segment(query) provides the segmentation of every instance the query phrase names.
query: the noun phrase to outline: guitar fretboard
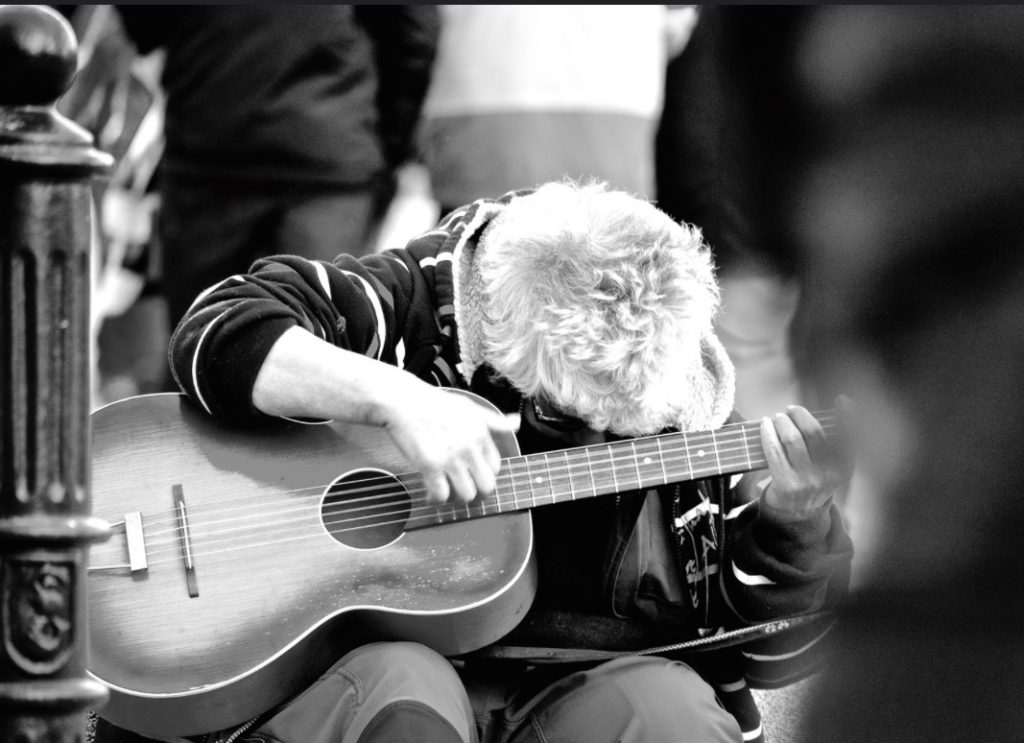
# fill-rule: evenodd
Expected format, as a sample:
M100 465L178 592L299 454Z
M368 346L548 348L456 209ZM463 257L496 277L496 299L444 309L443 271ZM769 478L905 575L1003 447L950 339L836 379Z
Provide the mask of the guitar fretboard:
M423 511L409 522L406 528L413 529L599 496L720 475L732 474L764 468L768 465L760 441L759 420L726 425L713 431L666 434L506 458L498 475L495 494L463 505L450 504ZM834 411L814 414L828 435L833 435L836 423Z

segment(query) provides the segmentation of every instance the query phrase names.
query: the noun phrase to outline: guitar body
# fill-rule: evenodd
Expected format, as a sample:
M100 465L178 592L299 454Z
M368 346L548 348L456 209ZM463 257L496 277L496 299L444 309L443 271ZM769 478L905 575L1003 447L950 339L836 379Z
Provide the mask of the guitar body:
M91 548L88 580L90 673L110 688L110 700L99 714L119 726L153 736L191 735L236 725L300 692L351 647L372 639L406 639L424 643L444 654L465 653L496 641L519 623L532 602L536 584L532 529L528 510L405 531L417 487L406 462L382 429L341 424L287 424L267 430L235 429L211 418L181 394L158 394L128 398L100 409L92 415L92 491L95 515L113 524L110 539ZM513 436L498 443L504 457L519 454Z

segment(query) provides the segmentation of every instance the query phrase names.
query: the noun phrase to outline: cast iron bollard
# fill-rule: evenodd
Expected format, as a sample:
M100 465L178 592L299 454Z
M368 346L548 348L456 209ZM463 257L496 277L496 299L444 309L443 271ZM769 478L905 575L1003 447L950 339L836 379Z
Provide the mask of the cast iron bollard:
M77 69L77 42L69 24L59 14L44 6L0 6L0 466L0 741L22 743L84 741L87 733L87 710L103 705L106 689L84 672L87 635L85 562L89 544L107 537L107 524L90 516L89 465L89 293L90 289L91 177L113 166L112 157L93 148L91 135L56 112L54 103L67 90Z

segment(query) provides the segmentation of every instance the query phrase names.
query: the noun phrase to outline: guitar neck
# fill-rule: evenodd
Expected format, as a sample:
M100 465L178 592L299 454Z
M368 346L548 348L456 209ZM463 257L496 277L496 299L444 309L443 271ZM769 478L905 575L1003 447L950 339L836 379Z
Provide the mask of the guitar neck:
M733 474L765 468L767 463L760 439L760 420L726 425L713 431L664 434L507 458L503 460L493 496L466 504L448 504L414 518L406 528L416 528L515 511L714 476ZM835 412L828 411L814 415L830 436L835 430Z

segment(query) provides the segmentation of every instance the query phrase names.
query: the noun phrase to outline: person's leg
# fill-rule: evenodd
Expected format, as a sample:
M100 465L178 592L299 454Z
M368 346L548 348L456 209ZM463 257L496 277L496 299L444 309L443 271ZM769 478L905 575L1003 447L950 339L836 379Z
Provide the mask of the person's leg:
M266 743L475 743L477 739L468 698L460 680L449 662L425 646L407 642L390 642L365 645L347 654L315 683L255 730L242 736L239 740Z
M752 419L784 410L788 405L803 404L803 392L791 349L791 326L799 304L800 290L796 280L754 270L733 270L720 276L722 307L715 324L715 330L736 368L735 409L746 418Z
M360 256L371 249L376 216L376 194L370 189L325 194L302 191L289 192L271 185L205 183L168 175L164 177L159 225L163 259L161 288L167 299L169 324L172 331L193 301L205 289L230 275L247 272L255 260L272 255L289 254L330 261L342 252Z
M719 703L712 688L690 667L682 663L651 657L630 657L613 660L589 670L571 674L536 692L514 696L505 708L491 714L484 726L483 743L648 743L652 741L672 741L676 743L741 743L742 737L738 722Z
M294 254L310 259L330 261L343 252L358 257L372 252L377 213L377 196L369 189L322 194L299 194L292 196L282 208L275 238L276 252Z
M160 287L167 300L169 326L172 331L191 304L204 289L234 274L246 272L256 258L277 252L272 234L280 202L275 194L244 184L199 182L166 174L163 181L159 226L160 246L162 258Z

